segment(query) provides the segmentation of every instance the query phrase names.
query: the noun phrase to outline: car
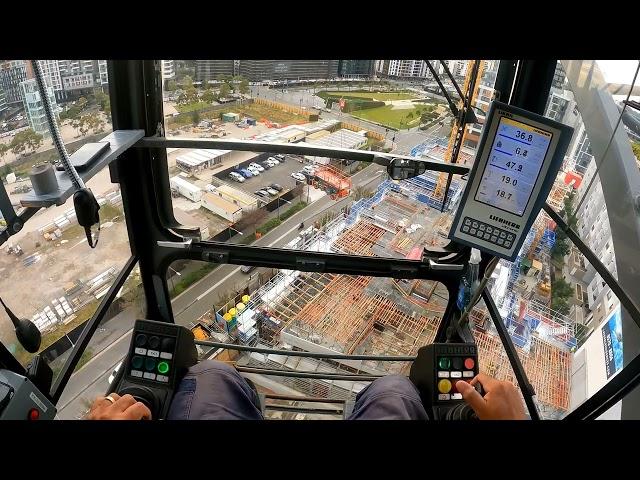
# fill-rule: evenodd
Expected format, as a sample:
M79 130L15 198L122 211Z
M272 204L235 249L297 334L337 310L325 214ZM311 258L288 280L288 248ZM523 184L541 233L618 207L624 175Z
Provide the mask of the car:
M306 177L302 174L298 172L293 172L290 176L299 181L306 181Z
M260 175L260 171L257 168L250 166L246 168L248 169L247 170L252 173L253 176L258 176Z
M254 194L261 197L268 197L268 193L264 190L257 190L259 191L255 191Z
M281 154L276 154L275 157L279 162L284 163L286 158L285 159L285 155Z
M269 185L269 188L271 188L279 192L281 192L283 189L283 187L276 183L274 183Z
M116 377L119 369L121 366L123 362L121 362L117 364L111 374L108 378L108 383L111 384L112 384Z
M229 177L234 180L240 183L242 183L245 181L245 177L239 173L234 171L229 173Z
M210 193L217 191L215 186L211 184L207 184L206 186L205 184L205 190Z
M258 164L254 162L250 164L249 163L249 167L252 167L256 169L260 172L262 172L266 169L261 165Z
M273 165L266 160L261 162L261 165L267 170L271 168L272 168Z
M272 196L274 196L274 197L278 195L278 191L274 189L270 188L266 188L267 193Z
M310 174L314 174L317 169L317 167L313 165L308 165L304 167L303 166L303 171L308 173Z
M239 169L238 172L247 179L253 177L253 173L250 171L246 169Z
M267 160L267 161L271 161L272 163L276 164L276 165L280 163L279 160L274 157L269 157Z
M256 267L254 266L244 265L240 267L240 271L243 273L248 273L255 269Z

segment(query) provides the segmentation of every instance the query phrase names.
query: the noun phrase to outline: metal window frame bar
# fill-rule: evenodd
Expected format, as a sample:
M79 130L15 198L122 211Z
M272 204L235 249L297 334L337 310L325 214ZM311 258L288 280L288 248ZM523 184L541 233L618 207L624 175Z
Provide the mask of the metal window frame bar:
M521 362L514 344L503 322L502 318L494 301L490 294L489 290L486 286L482 292L482 296L504 348L519 385L532 420L540 420L540 415L534 399L535 393L534 388L529 381L525 370Z
M197 340L196 345L208 346L212 347L240 351L246 351L264 354L274 354L286 356L295 356L311 358L326 359L353 360L369 360L395 362L413 361L418 357L414 356L387 356L365 355L347 355L338 353L334 354L316 353L312 352L294 351L267 348L211 341L207 341Z
M182 138L152 137L148 136L139 140L134 146L140 149L189 148L212 149L221 149L239 151L262 152L315 156L319 156L374 163L386 166L394 159L404 159L425 164L427 170L462 175L469 172L470 168L466 166L402 155L397 155L380 152L350 149L321 147L296 143L265 142L253 140L196 139Z
M344 415L344 410L342 409L317 408L290 406L286 405L271 404L263 406L265 410L271 410L289 412L293 413L314 414L337 415L341 416Z
M127 261L121 270L89 321L86 324L79 338L66 361L51 390L51 397L54 404L58 402L70 378L87 346L119 291L137 262L137 256L133 255Z
M298 378L311 378L329 380L362 381L373 381L386 375L381 374L334 374L326 372L323 373L310 371L290 371L279 369L275 369L256 367L249 367L236 365L235 368L241 373L254 373L256 374L289 377Z

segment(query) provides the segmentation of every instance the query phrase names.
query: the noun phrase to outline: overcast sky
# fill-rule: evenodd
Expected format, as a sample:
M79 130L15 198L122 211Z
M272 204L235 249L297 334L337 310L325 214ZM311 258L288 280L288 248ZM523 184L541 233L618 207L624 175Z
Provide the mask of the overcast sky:
M608 83L616 83L629 85L632 81L636 70L638 66L638 60L596 60L605 78ZM635 85L640 85L640 73L636 80Z

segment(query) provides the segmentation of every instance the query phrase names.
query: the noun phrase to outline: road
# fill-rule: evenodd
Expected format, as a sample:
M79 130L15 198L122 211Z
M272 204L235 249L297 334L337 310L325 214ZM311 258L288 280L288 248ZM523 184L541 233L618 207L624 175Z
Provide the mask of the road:
M71 377L59 402L58 419L77 419L87 410L88 402L107 391L109 375L126 354L128 348L135 315L131 310L125 310L104 325L104 331L100 331L92 338L91 347L98 352L86 365ZM240 272L240 267L235 265L222 265L173 300L174 321L178 324L187 325L208 311L224 288L231 289L239 285L244 286L250 277ZM285 221L279 226L254 242L255 246L283 246L297 236L300 222L311 223L330 210L337 210L350 203L351 197L336 201L331 200L328 196L324 196ZM383 169L376 165L371 165L352 176L353 186L366 186L372 189L385 178Z

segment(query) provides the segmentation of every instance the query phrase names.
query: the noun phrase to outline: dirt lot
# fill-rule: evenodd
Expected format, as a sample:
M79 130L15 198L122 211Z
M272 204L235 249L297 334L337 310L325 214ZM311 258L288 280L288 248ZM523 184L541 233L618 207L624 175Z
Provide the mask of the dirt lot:
M16 315L29 318L50 303L52 299L62 296L64 285L77 279L87 280L113 266L121 268L130 254L130 250L125 223L123 219L110 225L104 223L97 248L91 250L87 245L84 233L79 227L69 229L61 239L68 240L63 244L56 242L48 242L35 232L29 233L20 243L25 253L20 257L6 254L3 248L0 254L0 294L9 304ZM0 339L7 340L13 337L11 324L5 313L0 311ZM41 256L39 261L27 267L23 265L23 258L38 252ZM36 248L36 241L41 242L41 247Z

